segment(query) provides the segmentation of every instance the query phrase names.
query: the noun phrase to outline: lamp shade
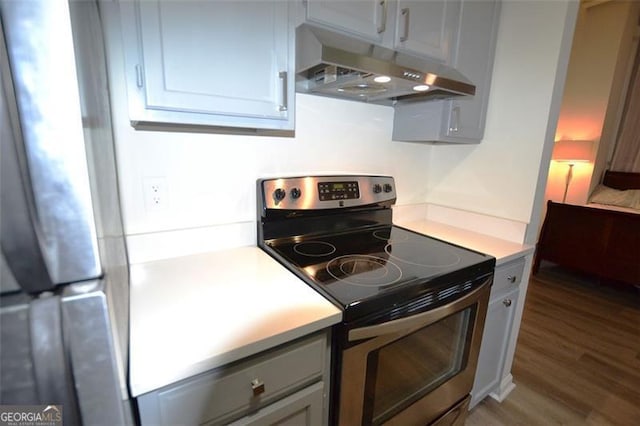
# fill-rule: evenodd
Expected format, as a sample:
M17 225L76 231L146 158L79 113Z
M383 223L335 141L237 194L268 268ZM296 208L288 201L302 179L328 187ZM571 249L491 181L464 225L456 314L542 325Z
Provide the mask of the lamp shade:
M553 160L567 162L587 162L592 160L593 141L589 140L560 140L555 142L552 157Z

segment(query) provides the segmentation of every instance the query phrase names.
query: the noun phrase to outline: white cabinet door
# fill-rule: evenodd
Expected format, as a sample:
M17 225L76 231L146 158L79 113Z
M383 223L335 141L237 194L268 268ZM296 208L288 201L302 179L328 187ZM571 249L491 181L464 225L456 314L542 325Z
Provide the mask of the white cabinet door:
M251 415L230 424L228 426L269 426L273 425L284 426L318 426L322 425L323 413L323 393L324 391L323 382L319 382L268 406Z
M310 22L314 22L330 28L353 34L370 41L381 43L387 27L388 0L306 0L306 20Z
M476 85L476 93L474 97L454 99L448 102L448 121L444 131L448 137L461 142L467 141L478 142L483 139L493 67L500 6L499 2L495 0L465 0L462 4L461 26L453 65Z
M515 288L511 291L496 298L491 301L488 308L480 353L472 393L471 408L497 388L500 382L502 369L508 341L518 298L519 288Z
M452 56L452 51L458 31L458 24L460 9L460 1L430 0L398 0L396 14L395 49L422 56L427 56L445 63L450 63Z
M395 108L393 140L420 142L478 143L483 139L493 66L500 7L500 0L464 0L456 3L461 4L459 33L455 38L457 43L452 50L453 59L451 65L471 80L476 87L476 96L437 101L407 102L399 102Z
M419 56L427 56L440 62L449 62L452 57L452 52L457 34L460 6L459 0L324 0L306 0L306 21L344 33L350 34L375 43Z
M288 3L281 1L209 1L144 0L135 3L123 2L121 7L130 103L130 113L132 122L156 122L275 129L293 129L294 78L291 68L293 64L293 29L289 18Z

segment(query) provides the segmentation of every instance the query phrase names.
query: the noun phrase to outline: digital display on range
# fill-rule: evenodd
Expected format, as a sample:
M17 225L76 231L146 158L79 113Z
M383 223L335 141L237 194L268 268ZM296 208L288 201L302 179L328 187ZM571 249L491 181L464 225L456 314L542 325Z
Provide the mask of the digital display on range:
M319 200L322 201L337 200L358 199L360 195L357 181L353 181L351 182L322 182L318 183Z

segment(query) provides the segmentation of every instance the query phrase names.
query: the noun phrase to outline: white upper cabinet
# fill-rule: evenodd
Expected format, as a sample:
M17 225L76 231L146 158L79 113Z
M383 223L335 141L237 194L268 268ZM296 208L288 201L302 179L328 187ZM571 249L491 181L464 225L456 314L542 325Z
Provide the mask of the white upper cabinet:
M306 0L306 21L325 26L340 31L352 34L373 42L382 43L384 36L387 31L388 9L388 0Z
M284 1L225 1L205 2L197 1L145 0L135 2L125 1L120 4L125 57L130 118L133 126L153 123L216 126L255 129L293 130L294 126L294 24L289 18L289 3Z
M432 101L417 101L399 102L395 108L393 140L420 142L478 143L483 139L493 67L497 32L499 20L500 0L464 0L460 3L460 24L455 45L452 50L451 65L472 81L476 88L475 96L454 98L446 100Z
M433 58L445 63L450 63L452 51L458 31L458 23L460 11L460 2L456 1L434 0L411 1L399 0L395 9L396 17L394 48L411 54Z
M460 7L459 1L435 0L410 1L396 0L306 0L304 4L306 8L304 20L309 23L352 35L383 46L419 56L426 56L441 62L448 62L451 57L457 31Z
M466 0L463 4L463 9L458 44L453 65L476 85L476 95L471 98L455 98L448 102L447 109L448 122L444 126L443 131L451 142L479 142L483 138L492 76L500 6L499 0Z

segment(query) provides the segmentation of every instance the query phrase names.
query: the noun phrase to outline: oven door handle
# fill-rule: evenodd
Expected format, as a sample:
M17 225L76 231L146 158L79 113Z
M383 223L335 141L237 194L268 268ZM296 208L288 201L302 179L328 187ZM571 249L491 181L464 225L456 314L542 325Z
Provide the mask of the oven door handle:
M348 340L351 342L364 339L372 338L401 331L420 328L474 304L478 301L484 292L489 293L491 280L489 278L486 282L460 299L451 302L435 309L411 316L374 325L353 329L348 332Z

